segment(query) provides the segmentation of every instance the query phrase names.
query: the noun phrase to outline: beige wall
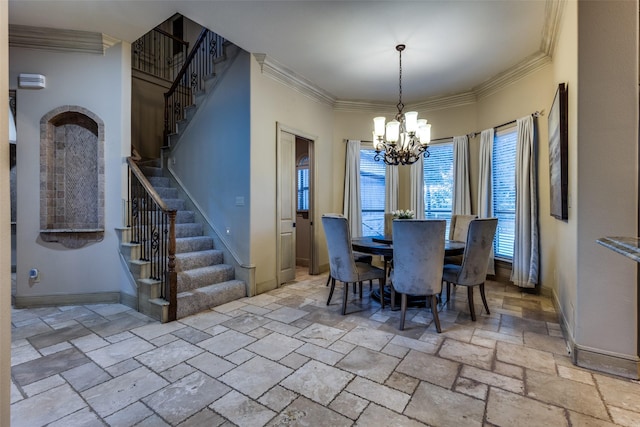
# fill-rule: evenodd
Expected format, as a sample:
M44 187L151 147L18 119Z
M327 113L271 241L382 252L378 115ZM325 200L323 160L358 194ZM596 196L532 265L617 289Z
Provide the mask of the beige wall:
M333 141L333 111L331 106L314 101L297 91L263 74L259 64L252 55L251 62L251 204L251 259L256 268L256 285L259 293L277 287L276 278L276 127L278 123L297 132L301 136L314 140L315 196L315 205L313 234L316 242L315 250L318 255L320 268L326 268L328 261L326 247L320 221L321 213L333 211L333 173L345 167L335 162L334 151L341 146Z
M577 228L578 214L577 210L578 182L578 134L577 130L578 114L578 32L577 1L566 2L564 10L553 61L553 83L556 85L562 82L567 83L568 91L568 152L569 156L568 163L569 176L568 189L569 200L568 221L562 221L552 220L554 226L548 230L554 234L553 246L549 247L545 257L551 259L558 267L553 270L554 296L557 304L561 310L562 321L572 340L575 335L576 324L575 309L577 302Z
M9 203L5 203L10 199L9 179L8 118L8 106L6 102L0 108L0 133L3 137L0 141L0 199L5 201L0 209L0 357L0 426L8 426L10 422L11 344L11 277L10 214ZM8 2L0 2L0 65L0 93L8 93Z
M631 360L636 366L636 378L638 360L637 295L637 264L595 243L596 239L605 236L637 236L638 178L638 1L615 1L611 2L577 2L578 32L577 133L577 168L569 177L578 180L577 195L573 203L577 208L577 292L575 338L578 350L586 352L605 350L614 357Z

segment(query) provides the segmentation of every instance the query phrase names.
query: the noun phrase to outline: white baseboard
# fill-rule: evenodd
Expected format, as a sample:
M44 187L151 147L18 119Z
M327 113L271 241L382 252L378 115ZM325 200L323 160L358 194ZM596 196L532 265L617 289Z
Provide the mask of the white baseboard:
M135 309L137 305L137 298L134 296L123 294L119 292L103 292L99 293L75 294L50 295L28 296L15 296L15 308L28 308L52 306L78 305L93 304L106 304L121 303L126 305Z
M640 379L640 358L637 356L632 356L610 352L600 349L584 346L577 344L569 326L567 319L561 308L558 297L554 289L551 289L552 294L551 299L560 318L560 323L570 354L573 363L578 366L600 372L619 376L632 379Z

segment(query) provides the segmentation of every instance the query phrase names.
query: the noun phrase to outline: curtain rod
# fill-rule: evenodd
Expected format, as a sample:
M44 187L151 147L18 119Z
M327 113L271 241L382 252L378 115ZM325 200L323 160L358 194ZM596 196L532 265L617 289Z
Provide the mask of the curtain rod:
M506 126L511 125L517 122L517 118L508 122L495 126L493 126L493 129L495 129ZM536 118L542 116L544 112L544 110L539 110L541 111L536 111L532 113L531 112L531 116L536 117ZM477 132L473 132L466 135L470 138L473 138L481 134L481 131Z

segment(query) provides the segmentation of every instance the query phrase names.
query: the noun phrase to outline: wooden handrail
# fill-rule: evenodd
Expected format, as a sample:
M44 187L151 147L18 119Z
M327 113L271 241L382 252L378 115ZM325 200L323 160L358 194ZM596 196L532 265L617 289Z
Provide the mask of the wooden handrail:
M166 31L159 28L154 28L153 30L187 47L188 47L189 44L190 43L174 35L169 33Z
M176 222L177 210L168 208L157 192L132 158L128 157L127 162L129 168L128 181L129 191L127 218L130 218L131 236L131 242L140 244L139 259L149 263L149 276L140 278L149 278L160 281L161 294L160 296L169 302L167 318L161 320L172 321L177 319L177 282L176 259Z
M155 189L149 182L146 176L144 175L135 162L131 157L127 157L127 162L131 170L138 179L140 183L144 188L147 193L151 196L154 201L160 208L162 210L167 213L172 212L168 208Z
M184 76L191 62L195 56L200 46L205 39L208 32L207 28L203 28L193 48L187 57L177 75L173 83L167 92L164 94L165 100L174 93L178 86L181 80Z

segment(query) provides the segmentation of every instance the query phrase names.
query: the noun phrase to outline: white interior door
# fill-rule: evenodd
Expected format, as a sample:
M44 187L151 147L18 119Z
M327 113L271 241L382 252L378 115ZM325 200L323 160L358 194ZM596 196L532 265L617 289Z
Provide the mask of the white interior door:
M278 193L277 214L278 222L277 251L278 273L278 285L295 279L296 261L296 231L295 227L296 213L295 149L295 136L278 128L277 161L277 187Z

